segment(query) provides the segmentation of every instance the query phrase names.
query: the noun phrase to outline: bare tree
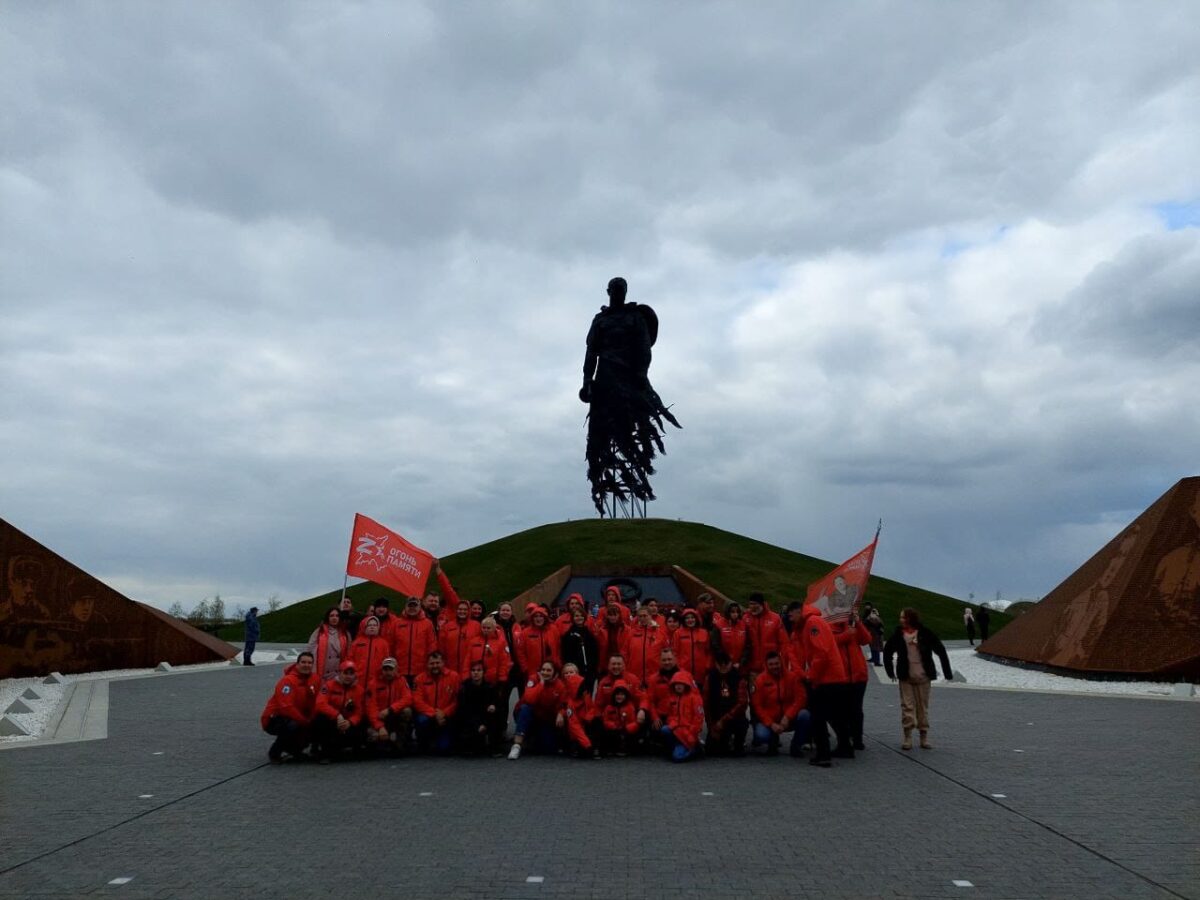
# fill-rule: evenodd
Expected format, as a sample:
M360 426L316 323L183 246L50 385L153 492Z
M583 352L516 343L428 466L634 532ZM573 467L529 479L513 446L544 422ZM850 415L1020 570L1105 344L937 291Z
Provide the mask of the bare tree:
M219 594L216 594L211 602L209 620L212 625L223 625L226 619L225 605Z
M187 620L194 625L200 625L208 622L211 617L211 609L209 601L206 597L198 603L187 616Z
M185 619L186 615L181 603L179 601L175 601L167 611L170 616L180 619Z
M277 594L272 594L267 601L267 606L268 612L276 612L281 608L282 604Z

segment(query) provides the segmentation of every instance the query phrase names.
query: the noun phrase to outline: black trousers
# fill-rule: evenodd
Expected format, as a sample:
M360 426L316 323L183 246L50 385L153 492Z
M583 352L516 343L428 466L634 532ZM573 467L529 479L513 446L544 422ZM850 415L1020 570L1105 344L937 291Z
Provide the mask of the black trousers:
M361 725L353 725L344 732L338 730L336 720L319 714L313 721L313 744L321 756L328 757L347 749L359 749L365 745L365 727Z
M705 744L707 755L726 756L745 750L746 737L750 726L749 720L744 716L736 718L725 726L720 737L716 739L710 732L707 736Z
M309 727L285 716L274 716L269 719L265 731L276 738L268 752L271 759L277 759L283 753L297 755L303 752L310 742L310 731Z
M813 687L810 697L809 709L812 716L813 738L816 749L816 759L829 759L831 755L828 728L832 727L840 748L847 749L852 746L849 734L847 710L850 700L848 693L849 684L828 684Z
M868 682L853 682L849 685L848 726L849 735L855 747L862 744L863 738L864 718L863 705Z

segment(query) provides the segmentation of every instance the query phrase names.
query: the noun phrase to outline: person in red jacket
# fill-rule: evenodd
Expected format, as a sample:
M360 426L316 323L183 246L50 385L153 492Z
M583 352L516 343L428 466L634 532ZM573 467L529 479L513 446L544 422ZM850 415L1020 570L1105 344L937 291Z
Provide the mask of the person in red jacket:
M636 676L641 684L645 684L649 677L658 669L661 651L665 640L663 632L654 622L650 608L644 604L638 609L634 623L629 627L625 652L626 670L631 674Z
M313 671L315 655L307 650L299 654L296 662L285 669L283 676L277 684L260 717L260 724L265 732L276 737L268 751L268 757L272 763L281 763L284 752L295 758L301 758L310 740L310 727L315 711L317 681Z
M567 599L564 612L552 621L552 627L561 634L566 632L572 625L574 621L574 615L577 611L583 613L587 625L590 629L594 624L592 617L587 609L585 601L582 595L578 593L572 593Z
M595 624L594 629L598 646L598 671L602 672L607 669L609 659L616 655L626 656L628 649L630 628L627 621L627 612L623 604L610 602L606 607L601 620Z
M666 616L660 611L658 598L650 597L645 600L644 604L650 612L651 618L654 623L665 635L666 621Z
M436 635L446 618L441 599L438 594L428 591L420 601L421 611L430 622Z
M398 674L405 678L410 688L414 686L416 678L427 670L427 659L430 653L437 649L434 628L421 609L419 600L414 597L408 597L403 615L397 617L392 633L391 656L398 661Z
M502 698L498 692L507 684L513 665L508 643L504 633L495 618L487 616L480 623L480 633L470 641L463 664L465 671L460 670L460 675L466 676L469 672L469 666L475 662L482 662L484 671L484 680L496 690L498 698L507 702L507 693Z
M798 673L786 671L780 654L773 652L767 655L766 670L757 678L751 704L755 719L752 747L767 745L767 755L777 756L782 733L793 731L790 750L792 756L799 757L808 734L811 716L807 709L807 693Z
M453 731L453 719L457 706L461 680L457 672L445 669L443 654L435 650L428 655L426 671L416 678L412 692L415 728L418 750L425 753L431 748L439 754L449 753L452 749Z
M599 754L588 734L593 722L597 718L592 699L586 681L574 664L565 664L561 676L565 688L563 709L565 734L568 748L574 747L578 758L598 758Z
M380 635L380 622L375 615L362 620L357 637L352 641L349 651L349 659L354 662L364 687L367 691L380 678L382 661L391 655L390 643Z
M710 664L710 632L702 626L698 612L693 609L684 609L681 616L681 627L673 634L672 643L677 663L680 669L691 674L695 683L700 685L706 679Z
M810 687L809 705L816 752L810 764L829 768L831 756L852 760L854 754L846 724L844 695L848 684L848 677L842 655L830 626L825 620L817 607L807 604L802 607L803 652L806 658L806 678ZM832 726L838 741L836 752L831 754L827 726Z
M555 753L560 745L559 732L566 726L566 719L563 713L566 697L566 688L559 676L555 662L548 657L536 671L536 677L527 683L516 712L516 727L513 744L508 757L511 761L519 759L528 736L532 738L532 747L539 753Z
M643 692L644 687L640 679L634 674L629 671L623 656L617 655L610 658L607 671L597 683L595 697L597 708L601 709L610 702L612 693L617 683L623 681L631 692L635 704L643 712L647 707L646 699ZM639 720L639 724L644 723L645 719L644 714Z
M470 618L470 603L465 600L459 600L455 607L454 617L443 623L438 631L438 640L439 648L443 655L445 667L460 674L467 664L469 645L481 632L481 625Z
M317 696L313 724L313 735L319 763L327 764L344 750L361 748L365 740L365 713L364 690L358 680L355 664L347 660L341 664L338 676L324 683Z
M394 629L398 618L390 614L390 598L381 596L376 599L368 615L374 615L379 622L379 636L392 645ZM362 621L360 623L360 634Z
M608 703L603 707L600 718L601 722L601 735L600 744L605 755L614 755L624 757L635 748L638 734L641 727L639 716L644 719L645 712L637 707L632 690L624 680L620 679L615 682Z
M751 676L751 686L755 677L765 669L766 655L771 652L782 653L785 634L782 620L779 615L771 611L762 593L754 592L748 599L749 613L746 617L746 628L750 648L747 668Z
M670 682L671 694L666 707L666 714L661 734L670 752L672 760L677 763L690 759L698 752L700 745L700 735L704 727L704 711L703 702L690 675L682 670L675 673Z
M403 751L411 730L413 714L411 692L405 680L399 676L397 662L394 658L388 657L381 663L379 679L369 685L366 692L367 726L366 736L369 744L379 750Z
M803 602L795 601L787 605L784 614L789 630L783 653L783 659L785 668L800 675L804 679L807 671L807 653L804 641L805 630L803 626Z
M847 621L834 624L832 630L844 660L849 679L849 685L846 689L845 703L846 725L852 745L855 750L865 750L863 739L864 714L863 707L868 679L868 664L860 648L871 644L873 636L856 614L852 614Z
M560 666L558 635L550 624L547 610L541 606L535 606L531 612L528 623L522 627L517 638L516 654L519 666L523 672L532 674L527 684L534 684L534 675L540 672L543 663L549 661L553 663L556 673Z
M745 671L749 658L749 643L747 635L747 624L740 605L732 600L726 607L724 615L714 629L713 633L717 643L730 659L735 670Z

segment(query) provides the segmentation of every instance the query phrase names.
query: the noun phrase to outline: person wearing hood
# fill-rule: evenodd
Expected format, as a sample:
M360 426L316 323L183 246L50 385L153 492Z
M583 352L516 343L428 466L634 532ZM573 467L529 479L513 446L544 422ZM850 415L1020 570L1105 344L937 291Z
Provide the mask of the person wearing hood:
M598 647L597 671L603 671L607 669L609 659L616 655L626 656L628 652L628 643L631 629L628 620L627 610L622 604L610 602L605 608L603 616L594 626Z
M855 750L865 750L863 739L864 715L863 707L868 680L868 663L860 647L870 645L873 636L857 615L852 613L847 621L834 624L832 630L844 660L849 680L846 698L847 727L852 745Z
M443 654L436 650L429 654L425 672L417 676L412 691L415 729L419 751L426 752L431 748L441 754L450 752L453 738L453 718L456 712L461 679L457 672L445 669Z
M314 654L307 650L300 653L295 663L286 667L260 717L260 724L265 732L274 736L275 740L268 751L268 757L272 763L281 763L284 752L293 757L301 757L310 740L310 727L315 711L317 680L314 674Z
M426 671L428 655L437 649L437 640L432 624L425 616L416 597L410 597L406 600L404 613L396 618L391 640L391 654L398 662L398 674L405 678L410 688L414 686L417 677Z
M569 595L564 606L565 612L552 621L552 626L561 636L574 622L574 613L579 610L584 614L586 622L590 628L593 623L585 601L582 595L576 592Z
M940 639L928 628L921 624L918 612L912 608L905 608L901 613L899 625L885 644L883 654L885 671L893 682L899 680L903 737L901 748L907 751L912 749L912 730L919 729L921 749L933 749L928 739L929 725L930 685L937 677L934 654L940 659L946 681L952 680L952 673L948 655Z
M639 715L644 718L644 712L639 710L634 698L634 692L624 679L617 679L614 684L608 701L603 707L600 715L601 729L600 744L605 755L614 755L624 757L635 748L640 727Z
M577 668L573 663L565 663L561 676L564 686L564 700L562 712L565 720L564 725L567 747L574 748L578 758L598 758L598 753L588 733L596 716L588 684Z
M382 661L391 655L391 648L387 640L380 636L380 623L377 617L371 616L362 622L359 634L350 645L349 659L354 662L365 689L369 691L372 686L380 677Z
M501 756L500 747L503 737L504 716L497 717L497 695L494 687L486 682L484 675L484 662L480 659L471 662L468 668L468 677L462 682L459 693L456 719L459 752L469 756L481 756L488 753L495 758Z
M563 710L566 700L566 687L558 675L557 665L552 658L546 658L535 671L536 677L527 682L520 702L516 710L516 730L508 758L512 760L519 759L528 738L535 753L555 753L559 746L559 732L567 725Z
M379 678L368 687L366 694L368 743L378 749L388 749L394 752L401 752L408 741L413 719L412 695L405 679L399 676L397 662L394 658L388 657L381 662Z
M672 644L679 668L691 675L696 684L702 684L706 678L710 665L710 632L702 625L699 613L694 609L684 609L681 616L681 627L672 635Z
M723 649L717 649L714 658L714 666L709 672L704 685L704 703L708 732L706 740L706 753L716 756L743 756L745 751L745 738L750 725L746 715L749 702L747 680L739 670L733 666L732 661Z
M641 684L645 684L651 674L657 670L661 652L665 639L663 633L654 621L649 607L643 603L637 611L633 624L629 626L625 652L626 668L631 674L636 676Z
M596 636L588 625L585 613L579 608L570 613L570 627L561 632L559 640L559 653L565 667L568 663L574 665L589 689L594 684L598 665L598 648Z
M798 673L786 671L779 653L773 652L767 655L766 670L757 677L751 702L755 718L753 746L767 745L767 755L777 755L782 734L789 731L793 732L790 749L792 757L800 757L808 734L811 716L807 709L807 694Z
M692 677L685 671L680 670L673 675L670 682L671 694L666 707L666 714L660 732L674 763L683 762L694 757L700 748L700 735L704 728L704 711L703 702L695 688Z
M805 676L810 686L809 707L816 751L809 764L829 768L832 756L848 759L855 758L845 716L845 694L849 681L844 662L831 628L815 605L805 604L801 611L801 623L803 651L806 662ZM831 753L827 726L832 726L838 741L836 751Z
M311 635L307 647L308 651L314 654L314 670L318 685L337 677L340 666L348 651L349 639L345 631L340 628L340 611L334 606L326 611L323 621Z
M517 638L516 657L521 671L529 673L539 673L544 662L549 661L553 663L556 673L561 665L558 635L550 625L548 612L543 606L535 605L530 613L528 624L522 626ZM534 682L532 677L527 684Z
M730 659L734 669L745 672L749 659L749 645L746 622L739 604L732 601L726 605L725 612L713 632L716 643Z
M337 677L324 682L317 695L313 725L314 744L317 748L318 762L324 764L329 762L344 750L360 748L365 742L365 707L363 686L358 679L355 664L348 660L341 663Z
M782 653L785 634L781 617L771 610L763 594L755 591L748 597L748 614L746 618L746 629L750 648L747 669L751 677L751 686L758 673L764 671L767 654L771 652Z
M665 646L660 653L659 669L649 679L644 690L645 702L651 721L651 733L657 735L661 731L672 695L671 683L675 675L681 671L677 664L674 651L670 646Z

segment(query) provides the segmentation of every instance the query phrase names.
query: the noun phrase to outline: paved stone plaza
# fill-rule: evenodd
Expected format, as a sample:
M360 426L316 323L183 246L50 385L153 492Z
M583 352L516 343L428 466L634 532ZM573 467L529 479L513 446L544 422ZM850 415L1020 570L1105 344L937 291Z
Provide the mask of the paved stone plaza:
M677 766L651 758L589 762L531 757L515 762L424 759L318 765L268 766L257 716L280 670L274 666L118 681L111 684L107 740L0 750L0 897L439 897L962 897L1065 898L1200 897L1200 702L1067 696L950 687L934 689L934 751L899 752L895 688L874 682L868 692L868 751L825 772L787 758L703 761Z

